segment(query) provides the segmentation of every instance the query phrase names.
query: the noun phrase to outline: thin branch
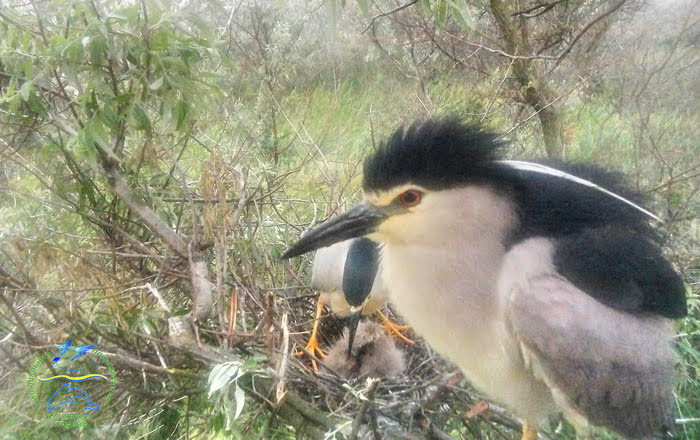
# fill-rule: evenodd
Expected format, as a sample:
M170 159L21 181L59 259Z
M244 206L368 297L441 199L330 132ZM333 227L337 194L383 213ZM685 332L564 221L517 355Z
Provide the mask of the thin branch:
M352 424L352 430L349 437L350 440L356 440L358 437L359 429L361 425L365 415L368 409L373 405L374 395L378 386L381 381L377 378L368 378L369 385L366 390L365 394L366 398L363 402Z
M548 4L543 4L541 3L526 9L512 13L511 16L517 16L522 15L526 18L533 18L542 15L553 8L558 4L569 0L557 0L553 2ZM535 11L538 12L534 14L529 14Z
M185 239L166 224L151 208L141 201L136 198L131 189L118 169L116 164L106 158L103 165L108 176L108 182L114 193L121 198L124 203L135 213L139 216L150 229L164 241L181 257L187 259L189 256L188 246Z
M371 19L369 23L366 27L361 33L362 34L366 33L369 29L373 26L374 22L380 18L388 16L394 14L415 4L419 1L417 0L412 0L391 10L387 12L378 14Z
M606 11L594 19L581 29L577 35L573 39L565 49L557 56L557 60L555 64L558 65L561 61L572 49L578 41L591 27L611 14L621 7L628 0L621 0Z

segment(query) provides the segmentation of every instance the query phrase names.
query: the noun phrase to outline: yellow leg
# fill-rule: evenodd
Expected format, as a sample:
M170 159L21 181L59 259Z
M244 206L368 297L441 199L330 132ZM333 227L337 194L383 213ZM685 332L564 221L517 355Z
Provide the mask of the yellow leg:
M314 370L318 370L317 364L313 356L323 359L327 355L320 349L317 336L320 318L324 305L323 299L319 298L317 302L315 318L310 338L304 350L305 351L296 352L294 356L300 356L305 354L309 354L312 356L311 361Z
M538 437L538 432L536 426L536 425L525 422L523 425L523 430L522 439L520 440L536 440Z
M410 329L410 326L403 326L395 324L389 320L390 319L379 310L377 310L376 313L380 318L387 333L391 334L395 334L401 340L408 344L415 344L415 342L402 334L401 332Z

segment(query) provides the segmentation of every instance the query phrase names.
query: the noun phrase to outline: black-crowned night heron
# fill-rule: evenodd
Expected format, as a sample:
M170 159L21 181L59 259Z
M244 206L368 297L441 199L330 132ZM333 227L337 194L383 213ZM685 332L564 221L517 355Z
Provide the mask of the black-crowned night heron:
M311 288L320 291L312 333L304 351L296 354L310 353L319 358L326 357L318 343L318 331L319 319L324 305L328 304L332 312L340 317L349 318L348 324L350 331L348 350L350 349L360 317L376 313L382 321L387 331L394 334L408 344L415 343L400 333L410 327L393 324L380 310L389 297L382 277L378 246L375 242L362 237L343 241L317 251L312 266ZM313 368L317 369L316 362L312 359Z
M366 236L383 244L381 255L384 279L398 312L436 349L457 364L475 387L512 410L525 421L523 439L535 439L537 424L560 411L576 427L579 437L590 437L590 426L604 426L633 439L665 434L672 425L673 319L686 315L684 283L663 256L648 220L654 216L632 200L637 200L616 175L589 165L545 165L500 159L497 136L451 119L423 121L396 132L364 162L364 203L310 231L284 255L290 257L357 236Z

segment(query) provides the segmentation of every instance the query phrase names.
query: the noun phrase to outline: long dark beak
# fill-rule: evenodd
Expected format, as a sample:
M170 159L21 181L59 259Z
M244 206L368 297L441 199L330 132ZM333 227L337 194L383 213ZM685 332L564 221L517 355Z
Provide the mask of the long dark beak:
M342 214L325 222L306 234L294 245L290 248L282 255L282 259L292 258L317 249L328 246L341 241L369 234L385 219L386 215L378 208L365 201L359 204Z
M362 310L356 312L352 312L348 318L349 339L348 346L347 356L350 357L352 353L352 349L358 325L362 317Z

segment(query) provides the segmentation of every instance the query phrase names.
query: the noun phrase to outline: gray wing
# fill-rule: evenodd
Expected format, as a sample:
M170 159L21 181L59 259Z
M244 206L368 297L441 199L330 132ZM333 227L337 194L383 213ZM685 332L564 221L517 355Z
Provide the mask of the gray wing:
M342 280L346 258L350 245L353 240L346 240L318 250L316 252L312 268L312 272L311 287L322 292L327 292L340 291L342 288Z
M507 323L520 345L526 363L550 388L556 401L572 421L581 416L592 425L605 426L625 436L637 438L666 433L673 426L672 409L673 400L672 387L675 361L671 347L673 325L670 319L652 315L636 315L615 310L600 303L557 275L548 274L534 277L514 288L510 296L506 313Z

